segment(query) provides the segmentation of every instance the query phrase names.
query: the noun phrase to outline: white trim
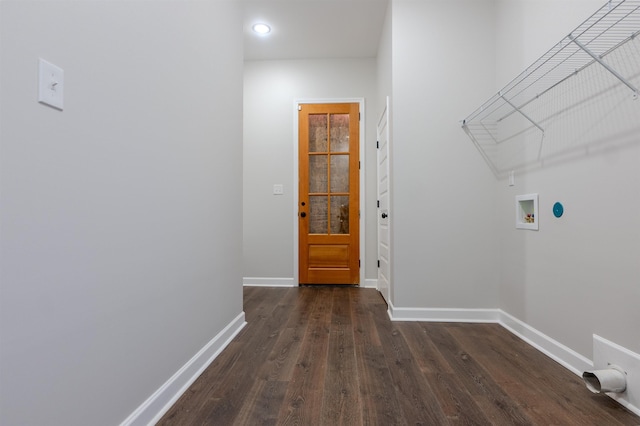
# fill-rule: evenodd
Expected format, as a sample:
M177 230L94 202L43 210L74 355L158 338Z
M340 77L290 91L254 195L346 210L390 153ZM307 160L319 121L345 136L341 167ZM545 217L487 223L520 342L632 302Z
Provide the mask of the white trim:
M583 372L594 369L594 363L589 359L540 331L500 309L458 309L436 308L395 308L392 303L388 301L388 315L392 321L458 322L481 323L497 323L513 334L575 374L581 377ZM640 408L618 395L608 394L613 399L634 413L640 416Z
M292 287L296 286L294 278L275 278L253 277L243 277L243 286L271 287Z
M298 122L298 102L294 99L293 109L292 107L293 115L293 154L293 177L292 175L293 209L292 215L293 221L293 277L295 286L299 286L299 223L298 219L299 189L299 148L298 133L299 129Z
M391 300L385 302L387 302L387 312L388 316L391 321L394 321L393 316L394 307Z
M294 278L287 278L283 277L279 278L263 277L243 277L243 286L248 287L293 287L297 286ZM377 289L377 279L365 279L363 285L360 286L363 288L372 288Z
M446 322L493 323L498 323L506 329L574 373L581 376L583 371L594 367L590 360L566 346L500 309L461 309L439 308L398 308L389 303L389 315L392 321L413 321Z
M362 287L367 288L373 288L377 290L378 288L378 280L376 279L365 279L363 284Z
M197 353L167 381L121 423L121 426L150 425L157 423L160 419L189 387L222 351L240 331L247 324L245 320L245 313L243 311Z
M587 358L522 321L501 310L499 323L506 329L540 351L577 375L581 376L582 372L593 367L593 363Z
M360 169L360 218L359 222L360 234L359 250L361 262L360 275L360 284L365 283L366 258L365 246L365 237L366 231L365 224L366 210L365 195L366 191L365 170L366 166L365 159L366 127L365 98L300 98L294 99L293 108L293 150L294 168L292 189L294 187L293 202L293 217L297 219L298 213L298 194L299 176L298 169L299 165L298 158L298 104L305 104L349 103L359 103L360 121L359 153ZM294 220L294 227L293 240L294 251L293 266L294 286L299 285L299 269L298 224L298 220Z
M467 309L445 308L400 308L394 307L389 301L389 314L392 321L415 321L438 322L458 322L481 323L495 323L499 322L499 310L495 309Z
M624 398L624 397L614 393L606 393L606 395L615 400L615 401L623 406L630 411L638 416L640 416L640 406L636 406L631 402ZM625 392L628 393L628 391Z
M594 369L594 362L580 354L504 311L500 310L500 323L503 327L578 376L582 377L583 372ZM624 394L620 395L607 393L607 395L635 414L640 416L640 406L635 405L631 398L626 398ZM627 354L632 352L623 347L616 345L619 352ZM594 340L605 340L594 334ZM596 353L594 349L594 361Z

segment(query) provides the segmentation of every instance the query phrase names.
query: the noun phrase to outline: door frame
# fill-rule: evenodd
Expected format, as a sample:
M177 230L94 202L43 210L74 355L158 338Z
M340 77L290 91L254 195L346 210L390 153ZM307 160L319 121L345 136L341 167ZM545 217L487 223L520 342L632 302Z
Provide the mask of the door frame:
M294 226L293 241L294 252L293 271L294 286L299 286L299 249L298 245L299 233L299 221L297 220L299 209L299 198L298 191L299 179L298 140L299 136L298 131L298 104L359 103L359 111L360 115L359 126L359 156L360 168L359 173L360 197L359 238L360 268L359 274L360 278L360 287L364 287L365 281L366 260L365 243L365 219L366 215L365 192L365 123L366 119L364 98L299 98L294 100L293 107L293 159L294 163L293 184L293 197L292 214Z

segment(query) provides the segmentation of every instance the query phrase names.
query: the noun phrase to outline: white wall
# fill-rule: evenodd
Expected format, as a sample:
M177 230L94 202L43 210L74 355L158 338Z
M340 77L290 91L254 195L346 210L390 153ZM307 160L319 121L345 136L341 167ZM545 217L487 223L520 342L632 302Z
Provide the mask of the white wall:
M242 75L242 29L240 12L229 2L141 1L1 1L0 22L2 73L0 80L1 266L0 328L2 343L0 355L0 423L4 425L110 425L119 424L242 311L241 259ZM37 64L40 56L65 70L65 109L61 112L37 103Z
M406 0L394 0L392 4L392 115L393 119L392 148L392 214L394 262L393 285L393 305L404 308L496 308L498 297L499 266L495 216L496 189L495 178L460 126L462 119L484 100L486 88L494 85L495 71L493 26L495 10L493 1L464 0L423 2Z
M592 334L596 333L633 351L640 352L637 327L640 323L640 286L637 281L640 274L640 227L634 220L640 210L640 136L636 135L633 144L620 145L612 134L624 124L624 110L604 118L602 124L613 129L605 147L575 156L572 160L545 166L533 172L516 176L516 187L509 188L504 181L498 182L501 250L502 259L499 307L588 358L592 358ZM602 1L555 1L522 0L517 2L499 1L498 40L509 40L512 34L518 34L515 39L498 46L498 89L563 38L602 5ZM514 230L514 195L539 192L539 232ZM552 204L561 201L565 208L564 216L557 220L552 213ZM584 133L584 128L575 128L574 134Z
M294 223L296 216L293 203L295 190L294 185L294 99L308 99L364 98L366 119L365 140L365 173L366 207L365 229L360 231L366 233L366 258L363 258L366 278L377 278L375 157L376 153L375 145L377 117L376 104L376 63L374 58L366 59L295 60L289 61L245 61L244 76L244 246L243 269L244 277L273 278L293 278L294 264ZM284 195L272 195L274 184L284 184Z
M381 36L379 43L377 59L377 110L380 114L385 106L387 96L391 97L392 91L392 2L388 3L387 11L383 25Z
M514 188L495 178L457 123L524 69L602 5L600 1L544 1L530 0L427 2L396 0L392 1L393 206L394 251L393 304L397 307L430 307L493 308L497 306L583 356L591 357L593 332L637 352L640 345L634 325L640 323L638 276L640 272L640 229L630 219L640 208L640 148L637 143L613 143L573 159L517 176ZM540 193L540 232L514 230L515 194ZM554 219L550 208L556 200L565 203L565 217ZM609 125L614 130L624 117L613 116Z

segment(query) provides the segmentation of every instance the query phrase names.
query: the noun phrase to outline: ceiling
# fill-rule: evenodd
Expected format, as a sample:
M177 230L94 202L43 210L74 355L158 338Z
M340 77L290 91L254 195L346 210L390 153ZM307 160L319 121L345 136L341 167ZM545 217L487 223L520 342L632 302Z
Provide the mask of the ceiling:
M327 58L354 58L375 57L389 0L243 0L244 14L244 60L308 59ZM265 36L259 36L251 30L252 25L259 22L271 25L272 32Z

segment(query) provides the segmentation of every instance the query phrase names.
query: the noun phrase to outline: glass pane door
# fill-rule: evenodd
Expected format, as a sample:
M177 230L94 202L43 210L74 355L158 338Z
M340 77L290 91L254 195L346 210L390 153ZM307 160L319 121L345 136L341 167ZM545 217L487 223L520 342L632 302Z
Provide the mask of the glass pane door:
M349 114L309 114L309 180L308 184L309 192L309 232L315 234L349 234L349 204L350 184L349 180L350 172L349 133Z

